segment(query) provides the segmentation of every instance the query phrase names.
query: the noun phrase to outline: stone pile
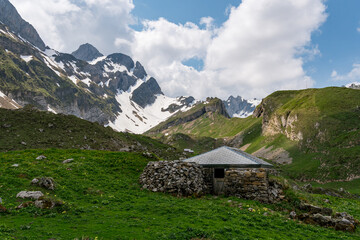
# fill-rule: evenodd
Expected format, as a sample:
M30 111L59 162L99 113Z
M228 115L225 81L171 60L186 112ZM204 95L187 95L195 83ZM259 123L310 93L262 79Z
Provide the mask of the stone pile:
M302 203L300 206L300 210L308 211L297 216L296 217L305 223L310 224L314 224L319 225L325 227L332 227L338 230L345 231L354 232L356 228L360 223L360 222L352 217L352 216L345 212L337 213L333 214L332 209L328 208L323 208L316 206Z
M140 178L140 184L142 185L143 189L147 189L154 192L166 192L174 194L178 196L202 195L208 192L204 180L203 168L199 165L195 163L187 163L180 161L159 161L157 162L149 162L145 168Z
M242 198L260 201L260 202L271 203L275 202L284 198L281 186L274 182L269 182L267 173L265 169L262 168L258 169L230 169L225 172L225 181L224 185L225 191L225 195L230 196L236 196Z

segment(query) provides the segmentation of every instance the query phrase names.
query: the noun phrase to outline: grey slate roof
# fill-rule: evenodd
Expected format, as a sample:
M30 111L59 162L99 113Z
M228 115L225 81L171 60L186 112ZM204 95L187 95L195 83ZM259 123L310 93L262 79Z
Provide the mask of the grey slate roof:
M218 167L227 168L231 167L244 168L269 168L274 167L268 163L263 160L253 156L238 149L225 146L222 147L218 148L206 153L184 160L184 162L194 162L206 167Z

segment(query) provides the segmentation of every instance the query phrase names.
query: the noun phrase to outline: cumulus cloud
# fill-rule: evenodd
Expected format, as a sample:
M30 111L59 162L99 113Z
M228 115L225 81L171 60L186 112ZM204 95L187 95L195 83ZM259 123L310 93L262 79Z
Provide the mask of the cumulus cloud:
M106 54L113 52L115 49L114 39L120 35L127 40L131 39L131 31L129 24L136 22L130 13L134 7L132 0L34 0L30 1L26 0L10 0L17 9L23 18L33 24L47 45L59 51L72 52L81 44L88 42L93 44ZM118 51L127 50L119 48Z
M322 0L294 0L290 1L276 0L259 0L255 1L245 0L236 8L232 7L230 11L229 18L219 29L211 29L201 30L195 24L183 25L176 25L163 19L144 23L145 30L134 34L135 41L132 46L133 54L143 61L160 82L165 92L175 95L180 95L186 93L202 98L211 95L225 98L230 94L248 97L263 97L275 90L282 89L297 89L312 85L313 81L303 69L304 55L315 55L320 53L317 47L311 47L311 34L326 20L325 6ZM205 65L203 71L197 71L181 64L182 60L196 57L204 60ZM203 18L199 24L211 23L210 19Z
M360 81L360 64L356 63L352 65L354 66L353 67L352 70L346 74L342 75L341 74L339 75L337 71L333 70L332 74L331 75L332 80L339 81Z

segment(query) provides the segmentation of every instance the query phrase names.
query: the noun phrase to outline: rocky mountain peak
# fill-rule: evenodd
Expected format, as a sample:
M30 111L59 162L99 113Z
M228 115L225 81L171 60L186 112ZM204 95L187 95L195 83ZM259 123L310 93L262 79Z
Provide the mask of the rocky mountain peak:
M98 51L94 46L88 43L84 44L82 44L77 50L72 53L71 54L75 57L80 60L87 61L91 61L95 59L103 56L103 54Z
M254 99L250 100L246 100L240 96L235 97L231 96L225 101L223 101L227 111L231 117L237 117L244 118L249 116L252 114L256 107L260 102L260 100Z
M45 44L33 26L24 20L19 14L14 6L7 0L0 0L0 21L8 27L10 31L11 31L25 39L33 45L40 49L40 50L45 51L46 46L45 45Z

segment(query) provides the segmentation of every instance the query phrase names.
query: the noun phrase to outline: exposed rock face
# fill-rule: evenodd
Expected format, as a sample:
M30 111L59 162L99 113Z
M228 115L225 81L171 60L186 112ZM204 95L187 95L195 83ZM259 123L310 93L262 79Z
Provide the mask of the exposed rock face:
M163 94L160 87L154 78L150 78L149 80L145 82L133 92L132 100L142 107L144 107L151 104L155 102L156 98L155 94Z
M36 200L45 195L42 192L38 191L22 191L18 193L16 197L18 198L22 198L23 199L27 198L31 199Z
M298 115L293 113L289 111L281 115L274 113L275 107L273 103L268 99L264 99L261 103L255 110L253 113L253 117L263 117L262 127L262 131L263 135L268 136L272 136L280 133L284 135L291 140L295 141L299 141L303 140L303 136L302 132L296 129L296 125L298 121Z
M35 46L44 51L46 46L33 26L21 18L21 17L13 5L7 0L0 0L0 21L8 26L10 30L21 36L21 37L25 39Z
M202 167L195 163L187 163L180 161L161 161L159 162L149 162L144 171L140 177L140 183L144 189L147 189L154 192L166 192L174 194L181 196L202 195L206 193L207 191L202 170Z
M254 111L256 107L260 102L260 100L254 99L250 101L243 98L239 96L236 97L230 96L227 100L223 102L230 117L240 117L244 118L250 116Z
M124 54L120 53L116 53L109 55L107 58L113 62L114 63L122 65L126 67L128 71L131 71L134 67L134 61L128 56Z
M85 61L91 61L98 58L103 56L95 47L88 43L81 45L77 50L72 53L71 54L78 59Z
M292 159L289 154L290 153L285 150L286 149L280 148L273 149L273 146L271 146L267 148L265 146L253 153L254 156L267 159L267 160L271 160L279 164L290 164L292 163Z
M137 78L142 79L147 76L147 74L143 66L137 61L134 69L133 73Z

